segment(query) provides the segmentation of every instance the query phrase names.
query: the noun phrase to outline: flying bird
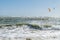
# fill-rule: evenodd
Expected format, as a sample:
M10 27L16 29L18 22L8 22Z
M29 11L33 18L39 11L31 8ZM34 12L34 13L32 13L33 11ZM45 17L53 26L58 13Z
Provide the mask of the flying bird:
M48 11L51 12L53 10L50 8L48 8ZM52 9L55 10L55 8Z
M48 11L51 12L51 8L48 8Z

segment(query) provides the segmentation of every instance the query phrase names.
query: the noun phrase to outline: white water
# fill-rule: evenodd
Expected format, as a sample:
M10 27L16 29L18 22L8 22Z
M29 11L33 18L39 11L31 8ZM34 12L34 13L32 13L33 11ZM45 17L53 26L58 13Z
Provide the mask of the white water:
M30 29L28 26L25 25L21 27L15 28L10 30L6 28L3 28L3 29L2 28L0 29L0 40L4 40L5 37L5 40L8 40L8 38L12 38L10 40L13 40L13 38L17 37L16 38L21 38L19 40L25 40L25 38L31 38L32 40L40 40L41 39L41 40L59 40L60 39L60 31L59 30L36 30L36 29ZM14 40L16 40L14 39ZM14 26L15 27L15 26Z
M26 38L31 38L33 40L60 40L60 30L38 30L29 28L29 26L25 25L24 24L21 28L21 26L17 28L15 27L17 26L14 26L10 28L6 27L2 28L0 28L0 40L22 40L26 40ZM34 21L29 23L32 24L39 24L37 25L45 24L45 23L41 21L42 22ZM54 25L51 27L56 28L60 28L60 25L55 25L51 24ZM48 24L50 24L49 22ZM18 39L16 39L16 38L17 38Z

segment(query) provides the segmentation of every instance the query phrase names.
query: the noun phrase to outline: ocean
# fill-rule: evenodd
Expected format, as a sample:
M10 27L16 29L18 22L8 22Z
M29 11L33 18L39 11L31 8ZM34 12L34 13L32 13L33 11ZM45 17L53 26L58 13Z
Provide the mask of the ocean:
M59 40L60 38L60 18L48 17L0 17L0 40Z

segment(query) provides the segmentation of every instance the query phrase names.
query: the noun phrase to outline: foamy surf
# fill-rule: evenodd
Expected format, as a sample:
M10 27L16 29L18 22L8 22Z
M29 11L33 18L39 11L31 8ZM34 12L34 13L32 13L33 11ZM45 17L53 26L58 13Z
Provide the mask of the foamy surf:
M15 28L11 30L6 28L0 29L0 40L4 40L2 39L9 40L13 40L11 39L16 40L26 40L26 38L30 38L32 40L59 40L60 38L59 39L60 35L60 31L56 30L42 30L30 29L28 26L24 25L21 27Z

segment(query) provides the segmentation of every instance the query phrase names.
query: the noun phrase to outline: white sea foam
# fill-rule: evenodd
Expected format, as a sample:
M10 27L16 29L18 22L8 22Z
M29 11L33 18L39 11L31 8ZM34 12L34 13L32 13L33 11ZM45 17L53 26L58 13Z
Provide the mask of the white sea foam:
M15 28L11 30L5 28L1 29L0 30L0 37L12 38L17 37L25 38L29 38L29 37L33 39L33 38L38 39L40 38L44 40L59 40L60 38L60 31L56 30L41 30L31 29L27 26L23 26L21 27Z
M18 27L17 29L16 26L13 26L14 27L8 28L8 27L0 28L0 39L2 40L2 38L15 38L16 37L16 38L20 38L19 40L25 40L24 38L32 38L33 40L40 40L41 39L41 40L60 40L60 30L37 30L37 29L31 29L31 28L29 28L29 26L26 25L23 25L24 26ZM47 23L47 24L50 24L50 22L48 23L48 22L43 22L43 21L41 21L39 22L39 21L32 21L32 22L30 22L30 24L38 24L39 26L43 24L46 24ZM60 28L60 25L52 25L52 27L50 29L52 29L52 28L57 28L57 29ZM10 39L13 40L13 39ZM3 37L1 38L1 37ZM22 38L22 39L21 38ZM7 39L8 40L8 39ZM14 40L15 40L15 39Z

